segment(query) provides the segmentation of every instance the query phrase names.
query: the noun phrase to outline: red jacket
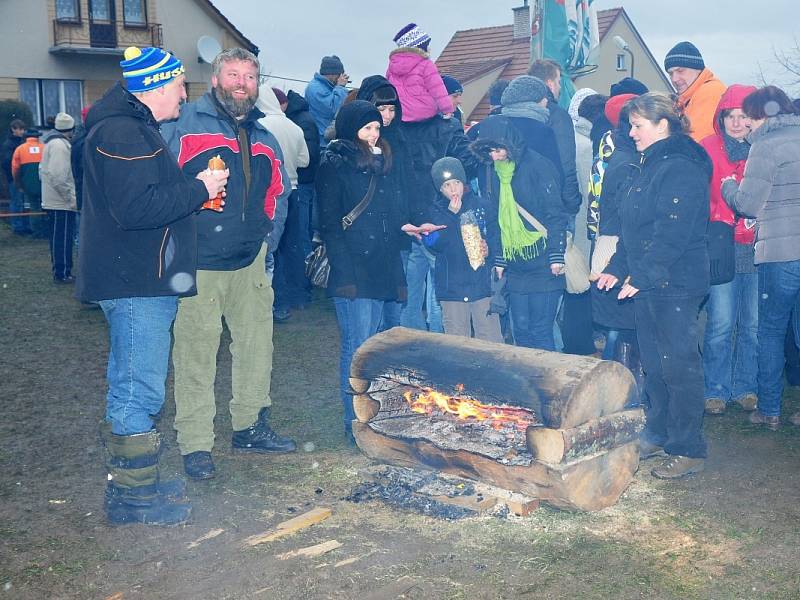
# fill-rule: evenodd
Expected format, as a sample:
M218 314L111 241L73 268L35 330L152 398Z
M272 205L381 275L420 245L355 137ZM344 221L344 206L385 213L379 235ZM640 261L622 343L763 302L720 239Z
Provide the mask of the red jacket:
M713 167L710 190L710 220L735 225L734 237L736 242L742 244L752 244L754 240L754 229L746 229L743 218L738 219L733 210L726 204L721 194L721 183L723 179L731 175L736 175L737 181L741 181L744 172L745 160L731 162L726 152L722 132L722 121L721 114L723 110L741 108L744 98L757 89L752 86L733 84L722 95L714 116L713 126L716 133L703 139L701 144L712 159Z

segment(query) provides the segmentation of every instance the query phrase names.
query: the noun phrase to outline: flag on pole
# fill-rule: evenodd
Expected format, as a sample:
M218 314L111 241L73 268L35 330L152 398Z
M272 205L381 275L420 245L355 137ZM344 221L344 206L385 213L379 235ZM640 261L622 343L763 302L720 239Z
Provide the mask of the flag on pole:
M594 0L538 0L532 24L531 51L532 60L540 57L552 59L561 66L562 74L559 102L566 109L575 91L571 78L580 73L584 73L591 68L599 45L599 33L596 10L593 5Z

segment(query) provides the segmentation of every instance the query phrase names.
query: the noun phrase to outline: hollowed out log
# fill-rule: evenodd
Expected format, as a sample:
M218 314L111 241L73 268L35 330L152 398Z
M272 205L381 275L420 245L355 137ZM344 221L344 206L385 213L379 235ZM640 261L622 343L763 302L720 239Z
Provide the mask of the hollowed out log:
M462 337L431 333L398 327L373 336L358 349L351 363L351 381L371 381L387 377L401 382L430 387L444 393L455 394L462 385L464 394L487 403L521 406L531 409L546 427L553 429L569 429L580 425L594 418L619 412L635 393L635 382L630 371L618 363L589 357L564 354L491 343ZM358 393L367 392L361 385Z

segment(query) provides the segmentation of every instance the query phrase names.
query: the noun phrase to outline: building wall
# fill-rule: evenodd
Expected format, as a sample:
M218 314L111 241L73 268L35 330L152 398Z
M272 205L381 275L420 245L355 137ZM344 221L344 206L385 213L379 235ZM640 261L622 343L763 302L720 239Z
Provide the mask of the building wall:
M634 77L644 83L651 91L673 92L673 91L660 75L661 69L653 64L643 46L624 18L620 16L613 24L601 42L599 49L598 61L599 69L593 73L575 80L574 84L577 89L588 87L593 89L602 94L609 94L611 84L631 75L630 55L617 47L613 40L614 35L620 35L629 45L635 56L634 67ZM625 54L626 70L617 70L617 54Z
M503 66L486 74L463 85L464 91L462 95L462 111L465 119L464 126L471 125L467 120L486 94L489 88L498 78L505 67Z
M84 81L84 103L89 104L97 100L121 75L119 65L128 35L142 35L144 30L122 29L122 0L115 0L119 49L118 55L101 55L88 53L55 54L48 52L54 41L55 0L2 0L4 19L0 19L0 56L13 57L0 62L0 98L19 99L18 78L47 79L73 79ZM221 24L218 17L197 0L147 0L148 22L162 24L164 46L183 60L189 85L190 99L195 99L210 89L211 65L198 63L196 44L199 37L209 35L217 39L224 48L240 44L235 35ZM82 34L88 46L88 0L80 0L82 26L74 26L74 39L78 40Z

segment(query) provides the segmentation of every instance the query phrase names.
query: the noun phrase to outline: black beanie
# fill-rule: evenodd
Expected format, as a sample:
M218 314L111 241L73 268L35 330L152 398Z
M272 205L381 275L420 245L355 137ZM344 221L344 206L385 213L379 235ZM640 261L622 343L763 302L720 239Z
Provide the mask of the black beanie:
M499 106L502 104L501 99L503 93L510 83L510 80L499 79L490 86L488 96L489 94L489 102L491 106Z
M642 95L649 92L649 90L645 84L636 79L629 77L625 77L618 82L610 86L610 97L626 94Z
M698 49L691 43L687 41L683 41L674 46L667 54L664 63L665 72L677 66L699 70L703 70L705 66L703 59Z
M382 120L381 114L373 104L364 100L353 100L355 101L343 105L338 112L335 119L335 124L336 138L340 139L353 141L357 139L357 134L360 129L367 124L376 121L380 124Z
M319 71L320 75L338 75L343 74L345 70L343 64L337 55L332 55L323 57L321 63Z

